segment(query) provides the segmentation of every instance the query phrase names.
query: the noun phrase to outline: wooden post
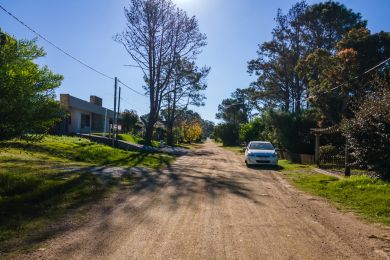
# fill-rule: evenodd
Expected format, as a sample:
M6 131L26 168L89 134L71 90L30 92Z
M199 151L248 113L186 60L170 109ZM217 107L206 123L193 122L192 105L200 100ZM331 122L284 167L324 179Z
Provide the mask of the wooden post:
M116 133L115 129L116 119L117 121L116 116L116 109L117 93L117 77L115 77L114 92L114 108L113 125L113 131L112 146L115 147L115 133Z
M120 112L120 108L121 92L121 87L119 87L118 104L118 106L116 116L116 129L115 142L117 147L118 142L118 138L119 130L118 125Z
M320 143L320 134L316 133L315 136L315 164L316 162L317 166L320 166L319 155L320 149L319 151Z
M345 169L344 173L346 177L347 177L351 176L351 172L349 158L350 160L349 156L348 145L348 141L346 138L345 149Z

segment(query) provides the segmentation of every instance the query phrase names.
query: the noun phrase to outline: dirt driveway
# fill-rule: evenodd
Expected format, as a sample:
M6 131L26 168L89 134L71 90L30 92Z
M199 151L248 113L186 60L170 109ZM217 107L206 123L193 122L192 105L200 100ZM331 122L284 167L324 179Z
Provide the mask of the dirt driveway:
M203 147L190 155L179 158L171 167L158 174L138 173L136 185L129 190L125 190L93 212L93 216L87 224L53 239L27 258L74 259L317 259L388 259L386 252L390 253L390 232L386 228L365 223L350 213L342 213L321 199L307 195L293 188L275 172L263 170L246 168L242 157L218 147L209 141Z

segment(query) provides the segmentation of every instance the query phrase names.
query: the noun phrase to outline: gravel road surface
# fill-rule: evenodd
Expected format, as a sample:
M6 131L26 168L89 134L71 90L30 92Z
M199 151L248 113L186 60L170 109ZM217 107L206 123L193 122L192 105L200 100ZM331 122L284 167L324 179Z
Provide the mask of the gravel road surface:
M389 259L390 245L390 231L382 226L367 223L353 214L340 211L322 199L308 195L293 188L276 172L266 170L246 168L242 156L218 147L213 142L206 142L202 148L180 158L168 168L159 173L139 172L133 187L122 190L112 198L105 201L92 210L90 220L85 225L70 230L59 236L44 243L43 247L26 257L34 259L203 259Z

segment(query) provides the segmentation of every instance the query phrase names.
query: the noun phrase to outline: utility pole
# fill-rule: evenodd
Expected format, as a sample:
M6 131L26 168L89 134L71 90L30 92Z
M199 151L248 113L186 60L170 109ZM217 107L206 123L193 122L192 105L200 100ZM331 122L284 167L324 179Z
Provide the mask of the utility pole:
M117 119L116 127L117 125L116 130L116 137L115 139L117 143L119 130L118 128L118 124L120 112L120 108L121 96L121 87L119 87L118 105L116 120Z
M106 130L107 122L107 107L105 110L104 125L104 129L103 136L106 137L106 133L107 129Z
M116 108L117 92L117 81L118 83L117 77L115 77L114 92L114 110L113 127L113 135L115 135L116 118ZM115 136L113 136L112 141L112 145L114 148L115 144Z

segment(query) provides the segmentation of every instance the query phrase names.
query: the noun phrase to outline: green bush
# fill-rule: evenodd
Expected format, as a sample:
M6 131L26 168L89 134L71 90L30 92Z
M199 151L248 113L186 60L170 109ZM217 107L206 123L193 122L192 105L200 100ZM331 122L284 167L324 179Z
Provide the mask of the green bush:
M375 171L384 179L390 180L390 101L390 90L387 82L383 80L378 83L385 87L381 90L373 93L360 105L360 109L356 112L354 118L344 121L342 125L342 130L347 139L353 155L356 159L359 166L368 168Z
M316 127L316 116L310 111L306 111L299 114L287 112L270 110L262 116L263 117L265 128L264 137L268 136L270 138L274 138L275 140L268 139L280 148L286 149L294 153L314 153L314 139L309 129Z
M220 139L222 142L224 146L232 146L239 145L239 126L233 124L227 123L223 124L220 124L215 127L214 131L214 135L216 139Z
M247 143L251 141L258 140L262 140L264 139L264 135L263 135L265 127L262 118L258 117L259 118L255 118L252 122L245 124L240 125L240 131L239 133L240 141L243 141Z

